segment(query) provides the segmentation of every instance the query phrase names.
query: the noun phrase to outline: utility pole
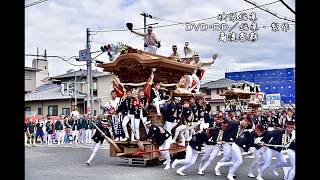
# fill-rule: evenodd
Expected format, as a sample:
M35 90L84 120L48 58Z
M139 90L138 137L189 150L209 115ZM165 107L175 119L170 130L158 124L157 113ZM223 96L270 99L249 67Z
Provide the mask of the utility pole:
M76 71L74 71L75 75L74 86L74 91L75 95L74 93L75 101L75 111L77 107L77 88L76 75Z
M144 12L139 15L145 16L144 17L144 33L146 33L146 18L148 14L147 14Z
M87 104L86 111L87 113L91 113L91 107L92 109L91 101L92 103L91 98L91 67L92 69L91 64L91 55L89 59L87 62ZM86 31L86 47L89 52L90 52L90 28L87 28Z

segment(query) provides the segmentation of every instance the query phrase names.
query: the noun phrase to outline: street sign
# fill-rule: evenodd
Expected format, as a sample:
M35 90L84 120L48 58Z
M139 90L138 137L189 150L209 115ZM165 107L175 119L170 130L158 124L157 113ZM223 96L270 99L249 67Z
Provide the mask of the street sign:
M266 104L268 108L279 108L281 105L281 98L280 93L276 93L278 94L266 94Z
M89 61L91 58L91 54L89 49L83 49L85 50L80 50L79 53L79 61Z

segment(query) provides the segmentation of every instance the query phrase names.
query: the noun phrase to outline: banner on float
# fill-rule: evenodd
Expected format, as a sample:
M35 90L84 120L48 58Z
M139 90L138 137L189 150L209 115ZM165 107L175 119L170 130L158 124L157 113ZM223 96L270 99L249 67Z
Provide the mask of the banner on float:
M266 99L266 102L267 108L280 108L281 106L281 97L280 93L276 93L278 94L267 94L265 95Z

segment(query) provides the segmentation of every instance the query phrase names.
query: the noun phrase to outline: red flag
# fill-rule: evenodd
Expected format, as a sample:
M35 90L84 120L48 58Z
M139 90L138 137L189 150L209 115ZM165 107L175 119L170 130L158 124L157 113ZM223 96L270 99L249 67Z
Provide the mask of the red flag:
M148 102L150 102L150 98L151 86L148 81L147 82L144 87L144 94L147 99Z
M114 81L113 83L113 87L116 93L117 97L121 97L119 98L123 97L124 94L123 87L118 84L117 85Z

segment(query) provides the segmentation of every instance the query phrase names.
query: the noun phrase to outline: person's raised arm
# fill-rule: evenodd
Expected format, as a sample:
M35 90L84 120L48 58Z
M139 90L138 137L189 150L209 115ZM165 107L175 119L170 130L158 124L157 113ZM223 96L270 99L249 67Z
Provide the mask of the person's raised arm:
M140 36L144 37L146 35L144 33L140 33L133 30L131 32Z

